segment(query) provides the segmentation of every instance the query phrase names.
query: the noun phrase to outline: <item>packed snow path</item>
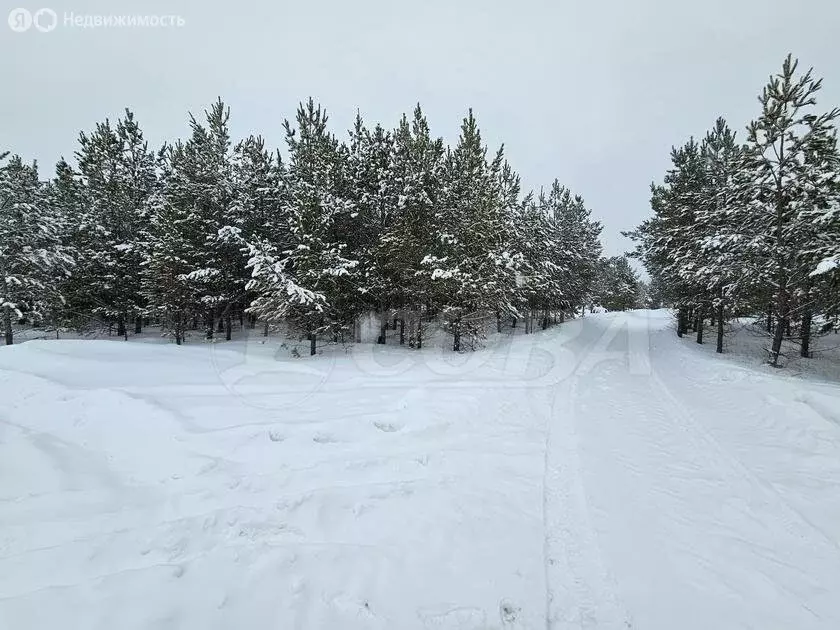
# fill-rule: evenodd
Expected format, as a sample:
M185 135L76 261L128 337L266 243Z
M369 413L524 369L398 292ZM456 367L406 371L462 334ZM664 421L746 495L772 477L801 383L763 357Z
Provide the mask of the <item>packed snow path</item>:
M468 355L363 346L310 359L290 359L286 350L260 340L181 347L99 341L37 341L0 351L0 628L151 628L532 629L837 629L840 618L840 387L743 368L708 356L691 342L674 338L666 312L589 315L536 335L495 340L490 349Z

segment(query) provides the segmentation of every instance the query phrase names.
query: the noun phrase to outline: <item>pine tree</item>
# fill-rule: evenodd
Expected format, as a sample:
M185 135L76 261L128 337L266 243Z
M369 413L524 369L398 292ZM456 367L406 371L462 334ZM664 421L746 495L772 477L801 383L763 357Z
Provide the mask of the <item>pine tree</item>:
M126 109L126 116L113 128L108 120L97 125L91 134L80 133L80 148L76 154L83 187L83 213L79 226L88 233L85 254L90 256L79 269L80 279L86 288L86 296L76 296L84 303L92 304L93 313L117 323L117 335L126 336L128 319L139 318L145 306L141 293L141 264L146 254L147 201L155 185L154 156L149 150L133 114Z
M600 238L601 224L591 219L591 212L586 208L582 197L573 194L555 179L547 201L549 214L555 224L556 241L552 246L553 258L561 277L557 280L564 288L563 298L551 306L556 309L574 311L575 308L583 306L590 297L589 290L596 278L601 251Z
M79 329L85 328L89 322L88 318L93 313L94 305L89 299L89 275L86 271L88 262L94 257L92 249L97 237L86 229L83 185L69 164L62 157L57 164L54 179L49 183L48 196L51 215L57 220L60 227L60 241L65 253L73 259L73 273L62 278L58 283L57 290L62 297L53 310L54 323L57 328L68 327Z
M161 322L162 328L173 336L177 345L181 345L184 341L192 320L206 311L202 308L201 295L189 278L200 262L200 254L196 249L197 231L189 213L185 213L174 201L171 188L155 192L149 202L151 217L149 229L150 246L145 265L146 272L143 284L144 295L148 302L148 310ZM173 177L169 158L165 158L162 170L162 181L166 187Z
M550 308L552 301L561 299L565 292L561 281L567 269L558 267L552 255L559 238L556 221L548 211L548 202L542 192L536 202L531 194L527 195L518 208L515 221L515 248L521 259L517 271L520 279L518 289L519 312L525 317L525 333L530 333L534 312L546 311Z
M219 98L205 114L205 125L191 116L190 122L192 133L189 140L177 143L166 150L162 192L154 202L155 214L147 264L151 276L145 290L152 309L178 324L184 315L203 315L208 339L213 337L216 321L225 330L227 339L231 338L232 310L244 300L246 280L243 228L245 222L240 206L234 201L234 185L228 124L230 111ZM171 229L177 229L179 234L168 234ZM166 271L156 276L154 269Z
M285 320L310 340L310 354L316 354L316 337L327 332L337 335L347 328L354 314L343 308L342 299L351 294L354 287L349 277L359 262L346 256L346 243L337 240L333 225L352 211L352 204L338 196L343 183L343 164L337 141L327 130L327 114L311 99L298 108L296 129L286 120L286 138L290 155L287 176L288 189L284 214L288 223L289 241L286 248L281 244L264 241L250 244L250 258L248 265L252 270L252 278L247 287L259 296L251 303L250 312L269 322Z
M821 87L821 80L813 78L811 69L800 77L796 77L798 62L789 55L784 61L781 73L771 77L759 98L762 108L761 116L749 125L744 167L750 174L748 205L755 273L764 278L766 283L774 285L773 313L776 321L770 354L770 364L778 365L784 333L790 323L795 292L802 291L805 303L810 302L809 274L813 269L813 257L806 254L815 238L812 213L824 203L825 190L836 182L836 150L833 144L833 122L840 114L837 108L821 115L810 112L816 104L815 96Z
M283 210L286 191L286 175L284 166L279 155L274 156L267 151L262 137L250 136L235 146L233 159L234 205L233 214L242 218L241 238L245 245L243 252L247 247L247 243L255 243L263 241L278 244L283 248L287 246L290 240L288 224ZM248 307L257 295L248 290L242 305L243 309ZM250 280L250 270L244 265L240 271L244 274L242 281L245 286ZM250 315L252 328L256 322L256 317Z
M49 211L50 207L46 189L39 180L36 166L24 164L19 156L13 156L0 170L0 302L6 346L13 344L13 320L26 318L28 322L36 323L47 315L49 310L61 298L57 294L57 287L72 265L72 260L63 249L60 242L61 224ZM1 154L0 159L4 159L9 154Z
M597 298L600 305L609 311L621 311L640 307L640 281L638 275L632 268L626 256L616 256L602 259L600 263L600 273L599 292Z
M399 285L394 282L394 267L387 251L381 247L382 240L393 224L398 208L399 196L398 183L393 168L395 146L392 134L377 125L372 132L364 127L361 117L358 113L351 133L348 160L348 173L351 180L349 197L354 209L352 216L345 217L349 256L360 262L354 271L354 283L359 287L357 310L379 309L381 320L381 331L378 343L385 343L388 317L391 310L405 306Z
M666 296L670 304L678 309L677 333L681 338L693 320L694 310L708 300L708 295L697 277L697 270L703 263L702 239L698 232L697 215L700 209L701 192L705 184L705 173L699 144L692 139L681 147L673 147L671 154L672 166L666 174L663 185L651 184L651 206L655 215L640 225L635 231L625 234L637 242L636 256L642 259L652 278L656 278L667 291Z
M808 357L814 317L834 317L840 303L832 274L840 240L840 174L840 167L834 123L840 112L837 108L821 115L813 112L821 82L813 78L811 70L797 77L797 63L788 55L779 74L772 76L759 99L762 106L761 116L749 125L746 146L737 146L734 135L721 118L699 147L692 141L672 152L672 165L662 186L652 186L652 208L655 216L628 235L637 241L636 255L642 259L666 302L679 308L678 331L680 337L693 320L701 343L705 315L717 323L717 352L723 351L724 322L728 314L751 313L761 318L773 338L769 352L771 364L778 365L784 336L798 328L802 357Z
M736 144L735 136L723 118L719 118L714 127L706 136L701 146L701 158L705 175L698 194L696 219L697 227L692 232L692 238L698 239L702 258L691 271L694 275L694 280L711 299L708 303L708 308L715 309L709 313L717 324L717 353L723 352L724 324L727 315L740 305L736 298L748 290L748 277L744 272L742 249L744 238L738 218L741 211L741 201L739 195L741 174L742 148ZM698 330L698 341L702 341L702 320Z
M384 261L383 276L390 284L390 299L409 312L409 346L421 348L423 341L423 317L430 318L434 310L433 299L435 284L428 270L428 262L439 244L438 209L442 199L444 170L444 146L442 140L432 138L427 121L419 105L415 109L411 123L404 115L394 134L394 143L389 169L389 178L398 195L392 221L381 237L374 253L378 260Z
M466 334L475 339L480 333L479 318L485 313L512 308L505 300L506 288L515 284L515 266L506 247L510 241L497 189L499 174L504 160L501 148L490 165L486 159L486 151L472 110L463 121L458 145L447 154L443 191L435 219L438 230L434 247L423 261L433 292L433 302L439 306L447 328L453 336L453 349L460 352L462 335Z

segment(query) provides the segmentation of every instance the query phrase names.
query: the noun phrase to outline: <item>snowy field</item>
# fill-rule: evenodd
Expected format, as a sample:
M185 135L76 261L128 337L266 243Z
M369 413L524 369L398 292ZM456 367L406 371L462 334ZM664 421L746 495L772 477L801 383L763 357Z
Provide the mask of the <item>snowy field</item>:
M37 340L0 350L0 629L400 629L810 630L840 627L840 386L713 356L711 347L675 338L666 311L589 315L537 335L495 338L486 350L465 354L364 345L293 360L277 341L252 340L183 346L111 341Z

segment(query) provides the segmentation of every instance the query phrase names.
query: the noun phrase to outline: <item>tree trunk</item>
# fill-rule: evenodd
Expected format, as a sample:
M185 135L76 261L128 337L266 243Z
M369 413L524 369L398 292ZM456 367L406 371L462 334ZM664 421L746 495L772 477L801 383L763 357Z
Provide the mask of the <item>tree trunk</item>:
M142 316L140 315L136 315L135 320L135 331L134 329L135 334L141 334L142 332L142 327L143 323Z
M782 185L785 172L780 172L776 180L775 200L776 224L776 231L775 240L776 250L775 257L777 281L776 308L777 319L771 351L771 362L773 366L777 366L781 350L782 340L787 319L789 315L788 306L789 298L787 290L786 260L783 249L785 244L784 231L784 213L786 206ZM779 141L778 157L780 165L784 161L785 135L781 134ZM768 320L772 309L772 303L768 311Z
M214 336L214 331L215 319L214 314L212 309L210 309L205 313L206 340L212 340Z
M777 312L777 316L776 323L771 351L771 364L777 367L780 354L784 334L788 324L789 313L788 308L787 279L783 262L780 261L778 272L778 290L776 302Z
M221 312L220 314L217 323L217 325L216 332L221 333L225 331L225 327L224 326L225 322L225 318L223 314Z
M264 337L268 337L269 335L269 322L265 322L264 326L263 335Z
M767 311L766 332L769 333L773 332L773 303L769 301Z
M497 333L501 333L502 331L502 322L500 313L496 312L496 323Z
M125 321L125 317L123 315L119 315L117 322L117 335L122 337L127 338L127 333Z
M684 330L684 324L685 314L683 309L678 310L677 329L677 337L682 338Z
M802 302L804 307L800 325L801 333L801 346L800 355L804 358L810 358L811 327L813 316L811 305L810 285L806 285Z
M701 344L703 343L703 337L704 323L703 312L702 307L698 307L697 313L696 324L696 343Z
M316 355L316 336L314 333L310 334L310 356L312 356Z
M457 321L454 330L453 351L458 352L460 351L460 325Z
M722 288L718 289L718 293L717 320L717 336L716 353L723 353L724 327L724 318L723 293Z
M516 328L517 320L517 318L515 317L512 318L512 323L511 327L514 328Z
M809 306L803 314L801 325L801 332L802 338L800 355L804 358L810 358L810 348L811 332L812 314Z
M565 319L565 312L561 310L559 314L559 321L561 324L564 323Z
M771 351L771 363L774 367L778 365L778 361L781 351L781 347L786 326L786 317L781 317L777 322L775 328Z
M3 319L4 323L5 345L13 345L13 340L12 317L10 306L6 306L4 309Z
M418 315L416 340L417 342L417 349L422 349L422 315Z
M224 319L225 321L225 337L228 342L232 339L232 318L230 312L227 312Z
M384 302L380 307L381 315L380 330L380 334L376 342L381 345L386 344L388 323L387 314L385 310Z
M257 321L257 317L254 315L250 315L249 318L249 325L250 329L255 329Z
M400 341L400 345L404 345L405 343L405 320L404 318L400 318L399 322L400 326Z

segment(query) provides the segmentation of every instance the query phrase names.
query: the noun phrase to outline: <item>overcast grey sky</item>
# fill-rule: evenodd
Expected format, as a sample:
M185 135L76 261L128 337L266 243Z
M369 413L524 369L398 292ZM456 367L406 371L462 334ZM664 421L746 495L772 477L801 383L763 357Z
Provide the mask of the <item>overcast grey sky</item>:
M648 183L663 176L671 145L705 132L721 114L740 132L758 110L756 95L789 50L825 80L820 104L825 110L840 103L840 4L834 0L703 0L522 1L470 0L267 2L200 0L167 1L5 0L0 38L0 147L39 160L43 176L50 175L58 156L72 157L79 131L106 117L116 118L126 106L133 109L152 145L187 135L187 111L200 112L219 95L231 106L233 138L260 132L272 147L282 145L282 119L293 116L297 102L312 94L330 111L334 131L343 137L358 107L367 120L391 126L419 100L435 133L453 142L467 107L473 107L490 148L502 142L526 189L549 185L555 177L581 195L605 225L604 244L611 255L630 247L619 234L648 216ZM181 15L186 23L180 28L76 28L63 25L65 15ZM12 32L5 16L14 7L54 9L59 23L53 32Z

